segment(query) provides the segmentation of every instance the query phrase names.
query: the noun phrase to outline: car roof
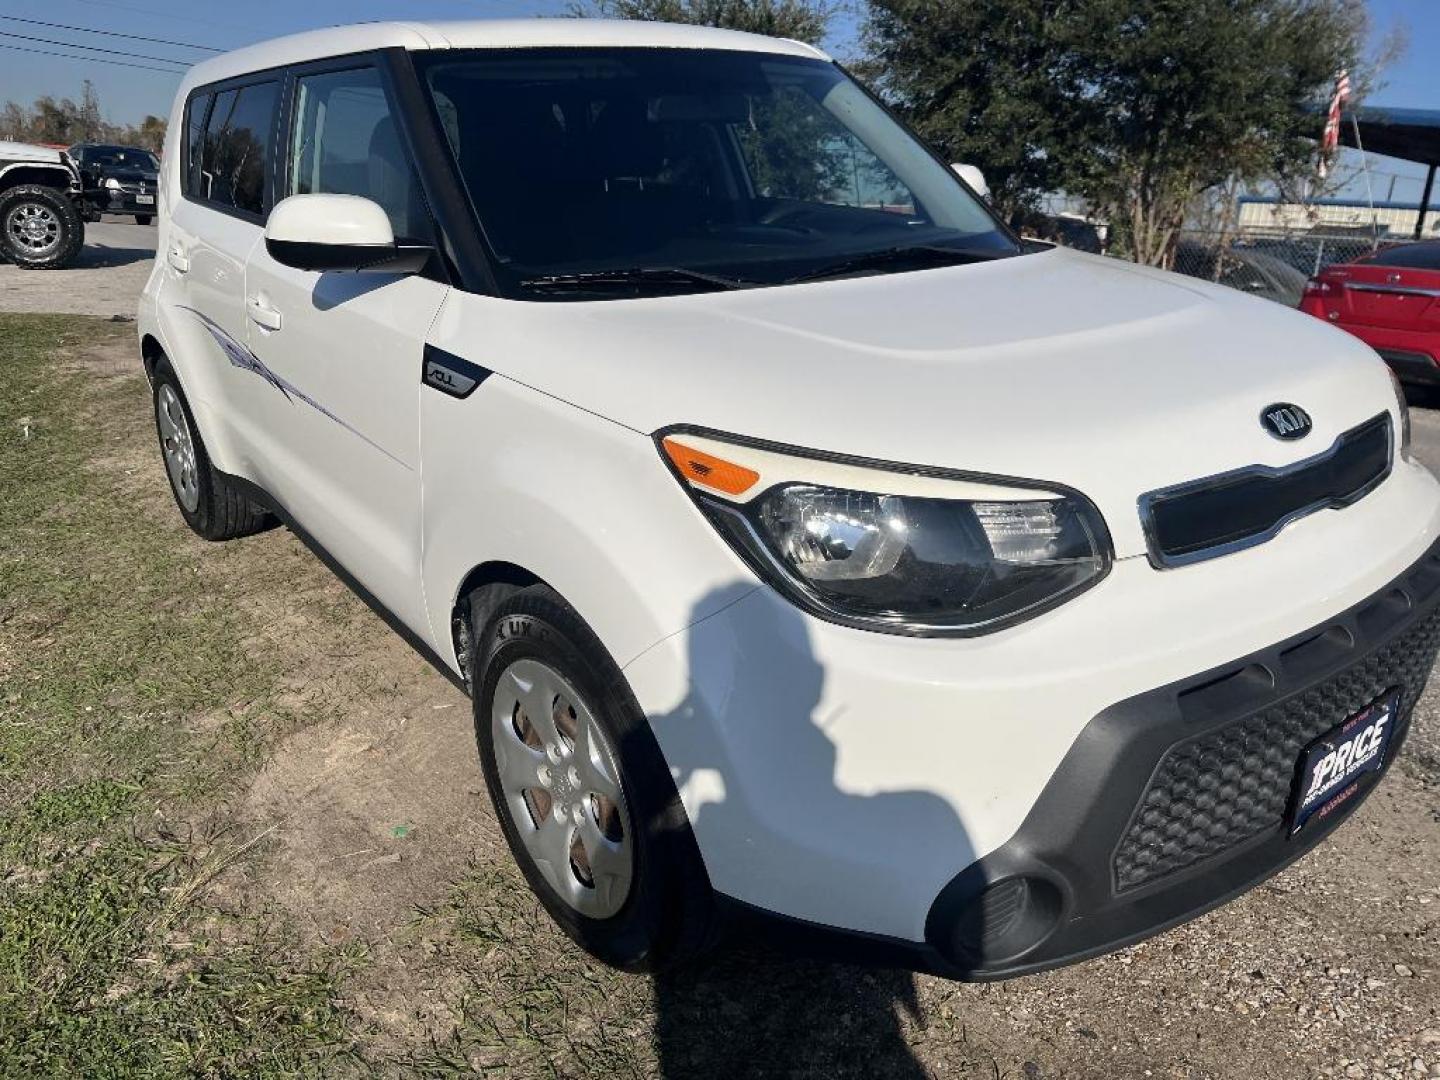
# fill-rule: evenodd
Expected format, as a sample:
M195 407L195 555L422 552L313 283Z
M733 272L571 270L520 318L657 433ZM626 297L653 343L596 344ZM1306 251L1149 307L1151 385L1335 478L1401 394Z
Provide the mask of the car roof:
M829 60L824 52L803 43L723 29L641 21L580 18L531 18L527 19L365 23L310 31L258 43L204 61L190 68L180 88L183 95L195 87L275 67L394 47L415 51L481 48L611 47L702 49L766 53Z

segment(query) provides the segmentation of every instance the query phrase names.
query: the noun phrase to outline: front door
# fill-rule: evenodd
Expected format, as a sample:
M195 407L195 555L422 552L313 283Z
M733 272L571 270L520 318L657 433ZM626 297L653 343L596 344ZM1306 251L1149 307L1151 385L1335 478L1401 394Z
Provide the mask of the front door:
M262 482L292 516L388 609L418 633L427 629L418 574L420 551L419 397L423 341L449 287L434 276L372 273L321 273L292 269L272 260L261 242L252 252L244 275L250 350L264 368L276 406L288 416L268 442ZM277 172L276 201L293 194L340 193L370 197L388 211L396 238L433 244L433 231L397 128L382 72L362 60L352 66L299 69L291 75L284 167Z

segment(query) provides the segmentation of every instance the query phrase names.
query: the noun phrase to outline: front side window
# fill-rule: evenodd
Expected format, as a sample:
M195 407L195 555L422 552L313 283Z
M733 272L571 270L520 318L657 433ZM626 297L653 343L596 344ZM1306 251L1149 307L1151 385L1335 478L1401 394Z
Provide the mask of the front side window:
M269 147L279 86L278 82L265 82L222 91L216 95L203 138L201 165L196 194L203 200L257 215L263 212Z
M328 193L357 195L371 199L386 210L397 239L417 240L426 233L423 204L377 69L366 67L301 77L297 82L295 117L286 194Z
M649 291L776 284L834 273L874 273L1020 254L1018 243L948 170L833 63L777 55L701 50L576 48L438 53L421 59L422 79L507 293L528 298L591 298Z

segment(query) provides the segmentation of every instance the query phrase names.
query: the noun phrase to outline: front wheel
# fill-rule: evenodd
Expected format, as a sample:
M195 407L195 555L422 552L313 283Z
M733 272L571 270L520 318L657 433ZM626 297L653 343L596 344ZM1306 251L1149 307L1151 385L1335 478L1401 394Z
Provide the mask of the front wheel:
M556 923L597 959L627 971L652 971L671 967L704 951L713 937L713 894L685 814L661 751L620 670L579 615L547 586L537 585L516 591L497 605L477 595L468 601L478 644L473 655L474 721L483 770L506 840L529 884Z
M135 221L138 225L147 226L151 224L153 219L153 215L135 215Z
M80 252L84 239L84 223L76 206L64 192L42 185L19 185L0 192L0 253L23 269L57 269L69 265Z

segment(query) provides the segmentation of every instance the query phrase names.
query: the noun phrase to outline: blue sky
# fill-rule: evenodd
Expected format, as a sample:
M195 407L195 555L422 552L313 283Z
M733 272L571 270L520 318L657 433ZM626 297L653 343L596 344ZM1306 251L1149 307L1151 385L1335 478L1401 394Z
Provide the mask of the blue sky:
M426 0L425 4L390 0L255 0L221 4L206 0L0 0L0 14L201 44L226 49L290 32L340 23L390 18L482 18L564 14L569 0ZM179 76L0 49L0 101L11 99L27 103L42 94L78 98L82 79L89 77L96 86L107 119L136 122L146 113L167 114ZM1440 109L1440 0L1368 0L1377 38L1399 24L1408 29L1410 44L1406 54L1385 73L1386 84L1370 103ZM208 54L135 41L64 32L0 20L2 32L77 41L124 51L199 59ZM1370 171L1376 197L1413 201L1420 197L1421 167L1385 158L1372 158ZM848 17L838 20L830 49L841 57L851 53L856 20ZM1347 152L1341 165L1346 194L1363 195L1364 185L1355 154ZM51 50L48 44L0 36L0 44ZM111 55L114 60L143 61Z

